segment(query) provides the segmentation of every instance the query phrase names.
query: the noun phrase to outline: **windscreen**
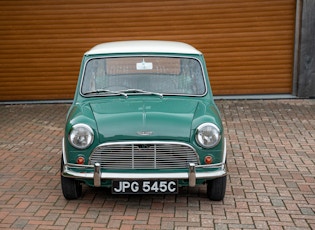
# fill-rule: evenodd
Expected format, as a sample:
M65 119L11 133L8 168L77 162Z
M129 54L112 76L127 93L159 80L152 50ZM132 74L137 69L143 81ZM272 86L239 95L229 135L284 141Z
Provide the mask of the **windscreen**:
M204 78L203 70L199 61L193 58L179 57L145 56L133 56L129 57L107 57L90 59L86 64L84 71L83 79L81 87L81 91L82 95L96 91L99 92L111 91L116 92L122 92L134 89L151 92L160 93L164 95L189 95L200 96L206 94L206 88Z

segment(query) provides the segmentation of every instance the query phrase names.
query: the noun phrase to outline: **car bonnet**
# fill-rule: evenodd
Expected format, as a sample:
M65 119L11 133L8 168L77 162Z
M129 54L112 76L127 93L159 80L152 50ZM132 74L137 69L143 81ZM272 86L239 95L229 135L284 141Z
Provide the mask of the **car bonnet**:
M198 105L198 101L192 101L180 99L162 99L156 98L137 100L129 98L128 99L110 100L112 101L90 103L90 106L93 112L99 132L100 143L111 141L136 140L172 140L189 142L191 135L191 127L195 112Z

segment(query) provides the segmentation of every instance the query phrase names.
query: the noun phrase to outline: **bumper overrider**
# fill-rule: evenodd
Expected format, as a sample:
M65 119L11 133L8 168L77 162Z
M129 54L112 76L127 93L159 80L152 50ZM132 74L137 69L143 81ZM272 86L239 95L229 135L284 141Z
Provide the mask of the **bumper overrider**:
M63 142L63 155L64 165L61 174L65 177L84 180L86 179L90 179L94 181L94 187L101 187L101 180L114 180L123 179L144 180L148 179L149 180L174 179L178 179L189 180L189 187L195 187L197 179L204 179L209 180L225 176L227 174L226 163L226 141L224 138L224 145L222 162L214 164L206 165L198 165L194 163L189 163L189 167L187 168L187 172L161 173L121 173L101 172L101 167L100 163L95 163L92 165L83 165L68 163L65 156L64 141ZM74 171L71 169L95 169L91 172L80 172ZM213 169L215 170L204 172L206 171L200 172L197 171L198 168L203 169Z

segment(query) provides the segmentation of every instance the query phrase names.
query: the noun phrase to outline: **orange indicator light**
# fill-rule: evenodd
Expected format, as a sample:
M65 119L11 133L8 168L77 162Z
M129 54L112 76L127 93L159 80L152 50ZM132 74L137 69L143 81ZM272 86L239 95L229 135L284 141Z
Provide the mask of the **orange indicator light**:
M84 157L78 157L77 160L77 164L84 164L85 160Z
M207 164L211 164L213 160L211 156L207 156L204 158L204 162Z

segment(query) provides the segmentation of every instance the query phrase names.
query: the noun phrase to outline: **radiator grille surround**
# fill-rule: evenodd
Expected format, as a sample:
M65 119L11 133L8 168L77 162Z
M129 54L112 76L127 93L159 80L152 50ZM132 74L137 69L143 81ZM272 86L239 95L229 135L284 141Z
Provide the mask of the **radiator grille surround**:
M199 157L195 149L186 143L176 142L115 142L111 143L102 144L95 148L89 159L89 164L100 163L101 168L112 169L175 169L188 168L190 163L200 164Z

